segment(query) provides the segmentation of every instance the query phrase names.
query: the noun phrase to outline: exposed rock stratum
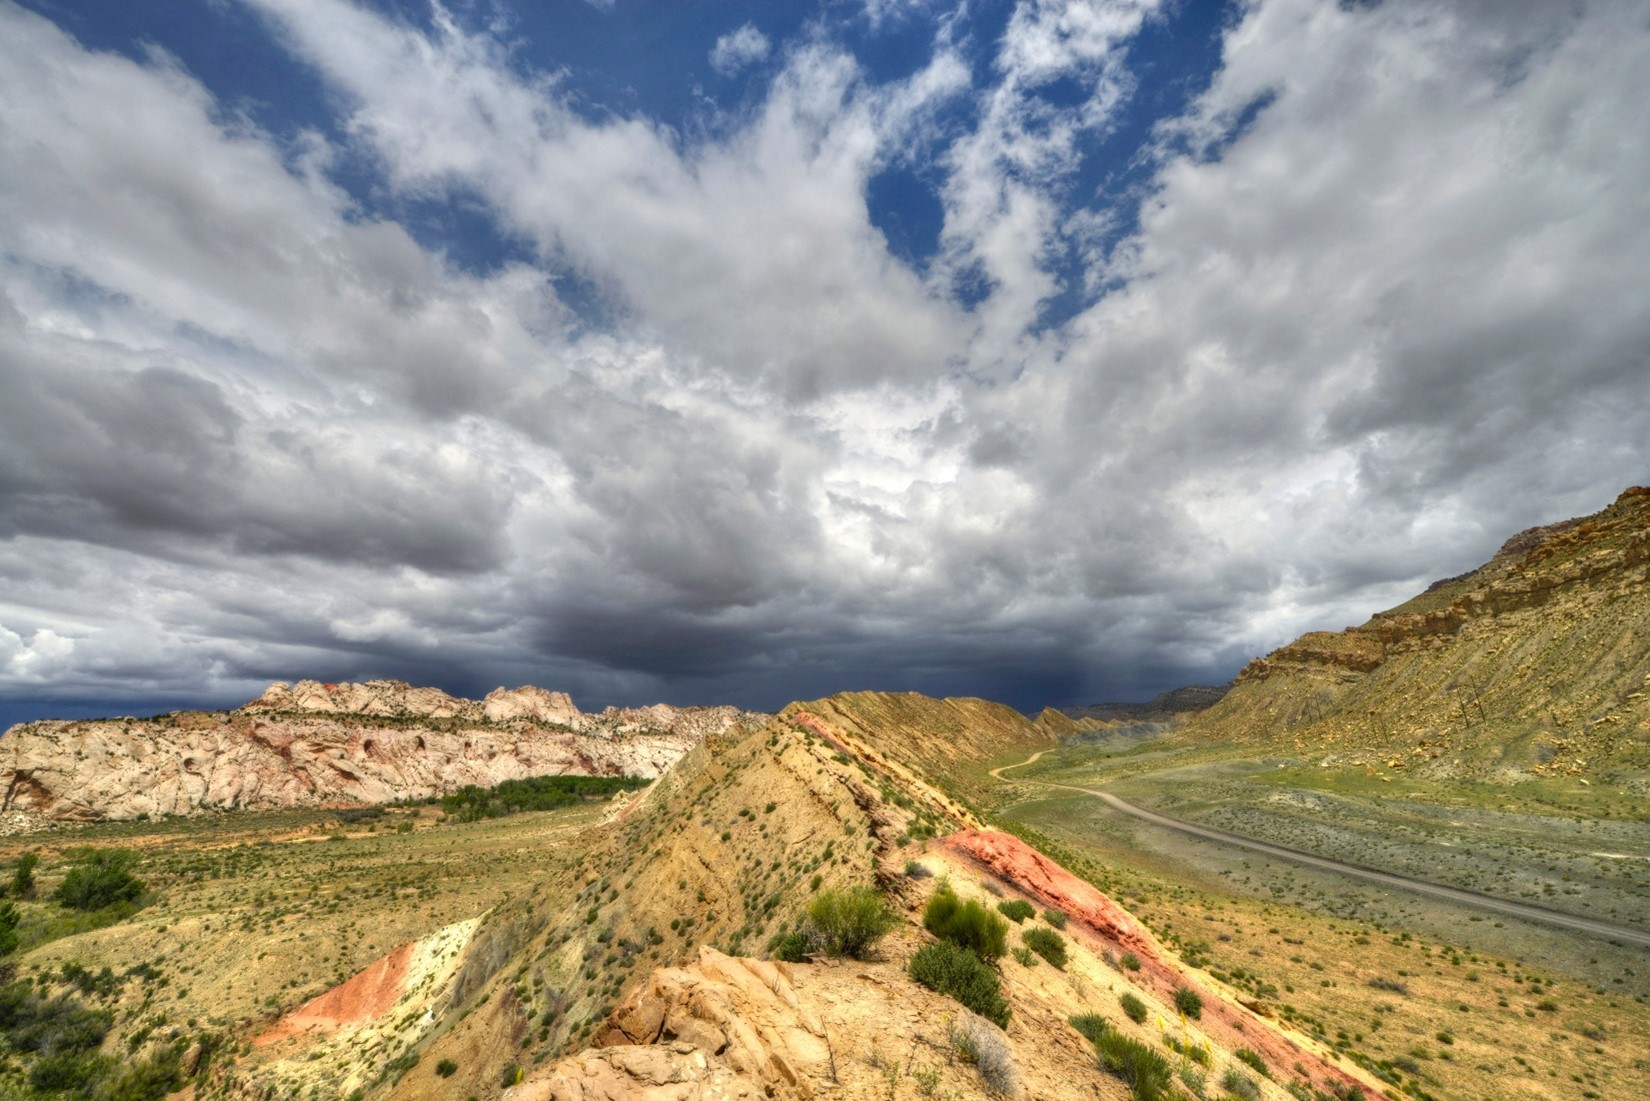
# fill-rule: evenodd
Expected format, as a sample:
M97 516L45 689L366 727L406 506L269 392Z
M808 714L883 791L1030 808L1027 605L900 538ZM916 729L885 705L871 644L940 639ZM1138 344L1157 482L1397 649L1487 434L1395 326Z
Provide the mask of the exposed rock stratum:
M1248 665L1223 700L1189 720L1186 729L1194 737L1283 744L1296 752L1323 753L1374 769L1507 781L1547 774L1610 776L1629 784L1650 774L1650 487L1634 487L1595 515L1531 529L1511 538L1489 562L1476 570L1437 582L1406 603L1340 632L1312 632Z
M705 736L758 725L765 717L730 707L651 707L582 713L567 694L534 687L496 690L479 702L390 680L334 684L305 680L271 685L259 698L233 711L184 711L154 718L32 722L13 727L0 742L0 776L7 782L1 809L12 827L48 820L84 821L188 814L210 809L372 804L437 795L470 784L489 787L505 780L557 774L658 776Z

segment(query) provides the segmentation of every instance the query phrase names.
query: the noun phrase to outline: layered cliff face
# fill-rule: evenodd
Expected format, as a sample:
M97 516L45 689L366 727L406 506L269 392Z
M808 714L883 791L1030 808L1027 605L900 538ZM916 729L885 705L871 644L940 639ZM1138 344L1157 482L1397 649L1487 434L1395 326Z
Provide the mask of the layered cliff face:
M1344 633L1312 632L1246 667L1230 694L1187 726L1197 737L1286 742L1302 752L1322 749L1366 755L1370 764L1431 774L1504 779L1555 773L1630 777L1650 769L1650 488L1639 486L1594 515L1518 534L1483 568L1435 584L1415 598Z
M555 774L657 776L708 734L758 725L765 717L729 707L613 709L590 715L579 711L566 694L530 687L496 690L479 702L389 680L335 685L302 680L293 686L278 682L250 704L230 712L182 712L156 718L33 722L12 728L0 742L0 777L6 784L1 812L14 829L43 819L79 821L187 814L207 809L379 803L437 795L470 784L490 787L504 780Z

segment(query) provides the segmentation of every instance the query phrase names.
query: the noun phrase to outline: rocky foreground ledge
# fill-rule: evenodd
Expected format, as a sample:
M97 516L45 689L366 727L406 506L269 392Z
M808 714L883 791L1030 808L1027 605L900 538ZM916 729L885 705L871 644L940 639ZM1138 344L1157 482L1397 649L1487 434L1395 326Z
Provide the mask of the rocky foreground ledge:
M480 701L388 680L335 684L307 680L273 684L257 699L234 711L185 711L147 719L49 720L17 725L0 738L0 780L5 783L0 828L11 833L56 821L93 821L190 814L213 809L374 804L443 794L469 784L492 786L505 780L557 774L657 776L705 737L756 726L767 717L731 707L610 708L598 713L582 713L567 694L530 686L496 690Z

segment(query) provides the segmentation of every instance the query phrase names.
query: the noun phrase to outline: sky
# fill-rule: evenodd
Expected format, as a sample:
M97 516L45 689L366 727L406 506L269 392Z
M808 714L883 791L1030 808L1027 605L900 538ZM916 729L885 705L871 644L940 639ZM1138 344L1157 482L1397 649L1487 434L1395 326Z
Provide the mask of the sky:
M827 0L821 3L727 0L0 0L0 722L239 704L274 680L396 678L470 695L525 682L570 691L578 704L731 703L762 709L852 688L986 696L1024 709L1150 696L1176 684L1217 682L1306 629L1339 629L1488 558L1516 530L1593 511L1650 476L1650 12L1640 0L1234 0Z

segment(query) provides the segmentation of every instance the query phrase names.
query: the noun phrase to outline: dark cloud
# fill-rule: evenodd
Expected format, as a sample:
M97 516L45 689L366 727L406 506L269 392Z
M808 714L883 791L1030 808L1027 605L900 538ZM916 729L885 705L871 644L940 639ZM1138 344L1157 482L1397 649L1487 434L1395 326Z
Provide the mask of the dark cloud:
M1482 560L1516 529L1594 510L1647 473L1650 249L1650 138L1641 103L1650 36L1634 3L1350 5L1278 0L1244 6L1206 93L1155 132L1136 232L1107 252L1082 243L1117 212L1089 209L1070 186L1080 146L1113 126L1132 86L1128 48L1150 5L1122 5L1098 22L1056 3L1016 10L988 66L969 68L942 36L908 76L876 84L821 23L804 43L771 43L773 75L746 112L685 136L638 116L591 116L486 35L446 23L420 31L343 2L257 0L285 47L330 86L341 137L263 135L159 53L144 63L87 51L46 19L0 3L0 699L12 712L239 702L275 678L396 676L468 693L525 681L571 689L582 703L724 700L763 708L848 687L988 695L1025 707L1152 694L1185 681L1215 681L1304 629L1343 626ZM331 181L343 160L401 203L460 198L525 251L480 275L460 269ZM894 162L934 182L945 225L925 271L890 254L867 209L868 182ZM1109 291L1066 323L1044 314L1068 277ZM1093 91L1079 104L1039 95L1054 82Z
M426 439L412 444L372 438L369 428L251 428L216 384L171 368L93 369L57 361L29 347L0 344L9 354L0 371L8 399L0 409L0 535L30 534L121 547L136 539L156 548L155 536L187 537L186 554L208 540L238 554L294 554L383 565L404 564L432 572L473 571L498 566L509 499L476 462L454 461Z

